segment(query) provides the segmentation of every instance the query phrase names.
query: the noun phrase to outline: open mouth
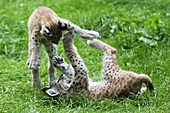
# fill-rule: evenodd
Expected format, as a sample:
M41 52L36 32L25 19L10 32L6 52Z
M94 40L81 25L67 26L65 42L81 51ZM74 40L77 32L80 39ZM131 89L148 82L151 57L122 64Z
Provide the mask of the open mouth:
M66 75L60 74L59 78L57 80L53 81L53 83L49 86L44 87L42 90L44 92L49 96L52 97L57 97L63 95L67 95L69 93L72 81L71 79L67 79L69 78L65 76Z
M63 79L66 80L66 82L67 84L70 84L72 80L71 79L68 79L68 77L65 76L66 75L60 74L59 79L58 80L62 80ZM68 79L68 80L67 79Z

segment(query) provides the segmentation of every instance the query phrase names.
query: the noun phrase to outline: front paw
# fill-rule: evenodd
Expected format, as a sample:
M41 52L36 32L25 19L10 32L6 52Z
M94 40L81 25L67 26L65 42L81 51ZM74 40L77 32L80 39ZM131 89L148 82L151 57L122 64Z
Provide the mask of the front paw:
M72 78L74 75L74 70L71 65L69 65L63 60L65 59L59 56L54 56L53 59L53 63L54 67L55 67L65 74L67 77Z
M53 59L53 64L58 65L56 66L60 66L63 62L64 64L64 58L63 58L59 56L54 56Z
M99 33L95 31L89 31L89 33L88 33L90 38L93 39L98 38L99 37Z
M30 58L27 62L27 64L29 68L30 69L34 69L38 68L39 65L40 67L40 59L36 58Z
M90 40L95 39L99 37L99 33L95 31L83 30L85 31L81 34L79 35L83 38L88 39Z

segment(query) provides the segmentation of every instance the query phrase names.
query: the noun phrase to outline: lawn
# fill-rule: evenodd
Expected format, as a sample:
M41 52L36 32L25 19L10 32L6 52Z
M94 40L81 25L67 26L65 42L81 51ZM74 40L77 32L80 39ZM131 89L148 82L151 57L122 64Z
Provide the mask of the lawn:
M68 112L95 112L99 113L108 112L145 112L158 113L163 112L165 113L170 112L170 84L169 80L170 76L170 0L0 0L0 81L0 112L15 113L35 113ZM107 43L116 48L118 51L117 59L120 67L125 70L129 70L138 73L144 73L150 76L154 84L155 90L151 93L147 92L142 95L138 95L133 99L126 98L122 100L116 100L110 99L95 101L90 101L82 97L75 95L73 95L67 100L60 98L58 100L54 100L48 97L38 89L31 88L31 73L26 64L28 58L28 33L27 22L30 15L39 6L47 6L54 10L60 17L67 19L85 29L92 29L100 33L99 39L106 43ZM80 38L77 34L74 42L89 71L89 76L95 81L101 80L102 57L102 53L87 46L86 42L87 40ZM41 79L43 87L48 85L48 65L47 54L44 47L42 45L41 50L42 56L40 70ZM58 54L63 57L68 61L65 55L61 40L58 46ZM61 72L57 71L58 76Z

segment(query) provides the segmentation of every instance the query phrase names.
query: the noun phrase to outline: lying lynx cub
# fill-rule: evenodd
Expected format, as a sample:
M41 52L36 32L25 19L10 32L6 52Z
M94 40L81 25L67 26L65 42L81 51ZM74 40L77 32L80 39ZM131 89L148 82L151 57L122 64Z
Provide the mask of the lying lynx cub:
M88 71L83 61L77 52L77 50L73 43L73 41L74 37L72 33L69 32L65 34L63 41L65 52L67 56L70 61L73 68L69 68L72 67L66 63L65 63L64 59L56 55L53 59L54 66L57 67L64 73L67 75L69 74L68 71L71 74L75 73L72 79L72 82L66 82L66 78L61 81L59 79L54 81L48 88L48 86L43 89L44 92L48 95L52 97L62 94L61 90L62 88L65 92L64 93L68 93L68 95L70 90L72 90L74 94L75 93L80 93L84 95L84 96L88 98L89 96L94 99L112 98L121 97L126 97L130 95L131 94L135 94L141 91L142 82L143 84L144 82L149 90L153 90L153 85L151 80L148 75L143 74L139 74L129 71L122 70L119 66L116 59L117 50L114 48L96 39L90 40L87 42L89 46L93 48L103 52L104 53L103 66L103 70L102 75L104 80L99 82L92 82L92 81L88 76ZM66 88L62 87L60 86L65 86ZM59 68L60 67L65 67L63 68Z
M57 15L54 11L49 8L41 6L42 7L39 7L34 11L30 17L28 22L29 36L29 54L30 58L27 62L28 67L31 69L32 69L32 77L33 81L32 86L35 87L41 87L41 83L39 74L40 58L41 60L40 51L40 47L42 43L45 47L48 54L49 60L49 66L48 64L49 72L49 83L50 83L56 79L56 71L52 63L52 58L57 55L57 48L56 43L57 45L62 35L62 31L65 30L76 33L77 34L83 38L88 39L93 39L98 37L99 35L99 33L94 31L85 30L67 20L61 18L57 16Z

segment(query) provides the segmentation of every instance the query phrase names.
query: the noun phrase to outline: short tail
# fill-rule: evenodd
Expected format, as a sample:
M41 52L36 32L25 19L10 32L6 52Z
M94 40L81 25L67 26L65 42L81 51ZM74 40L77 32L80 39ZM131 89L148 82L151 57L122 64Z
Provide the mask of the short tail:
M60 18L59 25L62 31L63 30L67 30L71 32L73 32L79 35L80 37L91 40L96 38L99 37L99 33L95 31L89 30L87 30L83 29L76 25L67 20Z
M152 81L149 76L148 76L144 74L141 74L140 73L139 78L141 81L141 82L146 84L148 90L149 89L151 91L155 90L154 89L154 87Z

